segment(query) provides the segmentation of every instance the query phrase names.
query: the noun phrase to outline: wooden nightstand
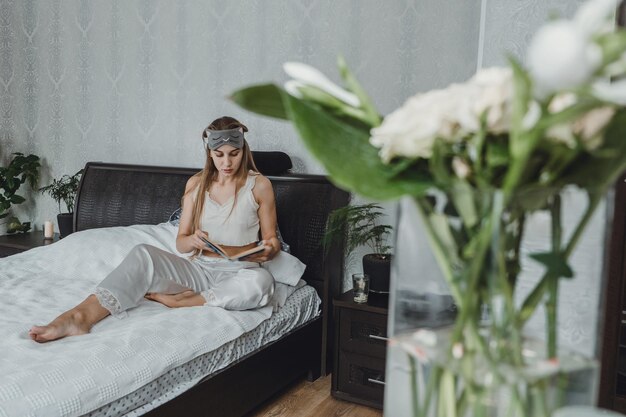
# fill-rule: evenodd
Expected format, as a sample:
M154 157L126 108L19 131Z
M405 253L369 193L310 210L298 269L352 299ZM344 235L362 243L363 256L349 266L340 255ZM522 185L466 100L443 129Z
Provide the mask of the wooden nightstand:
M387 333L388 294L369 293L368 304L358 304L353 301L353 292L350 290L334 299L335 335L334 358L331 393L337 398L362 404L381 409L383 405Z
M33 231L26 233L20 233L0 236L0 258L19 253L37 247L51 244L59 240L59 234L55 234L53 240L45 240L42 231Z

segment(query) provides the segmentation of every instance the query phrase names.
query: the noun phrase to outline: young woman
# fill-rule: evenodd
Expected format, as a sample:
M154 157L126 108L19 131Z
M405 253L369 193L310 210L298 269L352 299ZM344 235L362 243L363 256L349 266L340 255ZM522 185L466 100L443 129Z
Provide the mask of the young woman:
M176 243L177 251L192 254L188 257L181 257L149 245L139 245L132 249L125 259L98 286L95 292L78 305L64 313L45 326L33 326L28 334L36 342L45 342L73 335L88 333L93 325L109 315L123 317L126 310L137 306L144 297L171 307L201 306L206 305L236 310L254 309L268 304L273 294L274 280L269 272L260 267L259 263L272 259L280 250L280 244L276 236L276 214L273 190L269 180L258 173L244 135L248 128L232 117L222 117L212 122L202 134L207 156L204 169L189 179L183 198L182 211ZM256 246L260 234L264 250L239 261L229 261L209 250L203 238L217 243L229 253L236 253Z

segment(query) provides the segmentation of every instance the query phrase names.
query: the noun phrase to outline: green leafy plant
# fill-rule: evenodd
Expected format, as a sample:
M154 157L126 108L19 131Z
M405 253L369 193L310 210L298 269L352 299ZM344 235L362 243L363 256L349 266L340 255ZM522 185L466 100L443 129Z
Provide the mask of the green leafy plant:
M62 214L61 203L62 201L65 205L68 213L72 213L74 208L74 202L83 171L82 169L72 175L64 175L58 179L54 179L51 184L39 189L43 194L47 194L57 202L59 210Z
M346 244L345 248L346 254L351 252L358 247L363 245L368 246L377 254L382 258L388 257L391 247L385 244L386 239L392 228L390 225L379 224L379 219L383 212L381 207L375 203L345 206L335 210L330 214L323 242L324 247L328 249L331 244L340 240L346 237Z
M23 203L26 199L17 193L23 183L28 182L32 189L34 188L39 178L40 158L32 154L26 156L22 153L13 153L14 156L7 167L0 167L0 219L7 217L9 215L8 210L14 205Z
M30 222L26 222L22 223L17 217L11 217L8 219L7 226L7 233L12 234L10 233L24 232L22 233L28 232L31 228L31 224Z

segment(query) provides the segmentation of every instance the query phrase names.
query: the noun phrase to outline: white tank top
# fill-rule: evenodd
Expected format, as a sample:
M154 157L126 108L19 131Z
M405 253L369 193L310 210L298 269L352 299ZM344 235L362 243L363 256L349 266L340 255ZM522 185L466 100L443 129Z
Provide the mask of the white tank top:
M220 204L212 199L208 191L205 194L205 199L203 212L200 221L200 226L202 230L208 233L210 239L216 243L231 246L243 246L259 240L259 225L258 210L259 206L254 197L252 190L254 187L257 175L248 175L245 185L238 192L236 202L234 196L223 204Z

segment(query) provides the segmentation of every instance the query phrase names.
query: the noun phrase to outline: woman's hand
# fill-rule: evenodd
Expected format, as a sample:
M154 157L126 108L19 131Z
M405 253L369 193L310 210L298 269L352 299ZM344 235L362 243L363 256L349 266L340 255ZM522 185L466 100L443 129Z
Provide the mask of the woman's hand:
M195 249L205 250L207 247L206 243L201 238L208 239L208 234L205 232L199 229L198 229L193 233L195 234L189 235L189 237L190 245Z
M149 300L158 302L168 307L173 308L195 306L201 306L205 304L205 298L191 290L180 293L176 294L150 293L145 294L145 298Z
M276 236L266 240L261 241L261 243L264 247L264 250L244 258L241 260L252 262L257 262L261 263L273 259L280 250L280 244Z

